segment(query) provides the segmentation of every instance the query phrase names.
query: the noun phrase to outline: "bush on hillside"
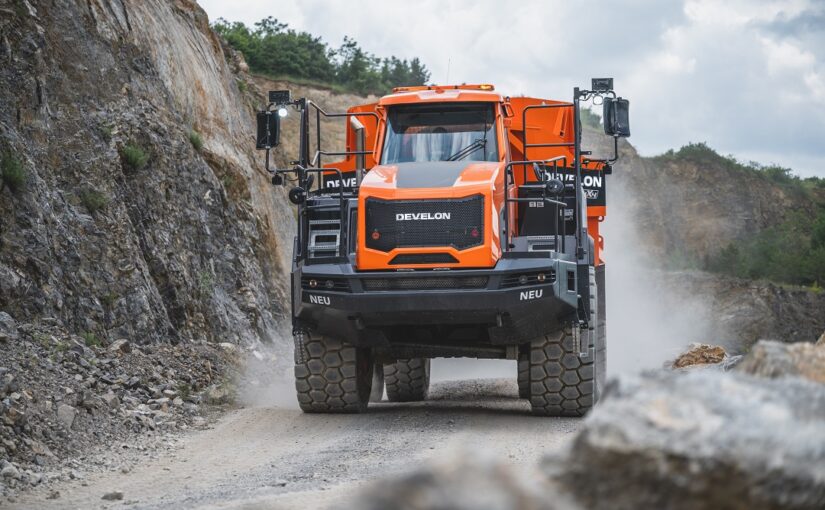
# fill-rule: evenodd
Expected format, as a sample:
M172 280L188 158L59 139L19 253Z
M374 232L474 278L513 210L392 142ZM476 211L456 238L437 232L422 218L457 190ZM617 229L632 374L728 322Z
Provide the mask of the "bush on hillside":
M321 39L307 32L299 32L270 16L258 22L251 28L240 22L230 22L220 17L212 26L226 40L231 47L241 52L253 72L270 76L304 80L337 86L349 91L361 94L386 94L392 87L406 85L425 85L430 77L430 73L417 57L409 61L395 57L380 58L363 50L354 39L345 37L342 45L335 50Z

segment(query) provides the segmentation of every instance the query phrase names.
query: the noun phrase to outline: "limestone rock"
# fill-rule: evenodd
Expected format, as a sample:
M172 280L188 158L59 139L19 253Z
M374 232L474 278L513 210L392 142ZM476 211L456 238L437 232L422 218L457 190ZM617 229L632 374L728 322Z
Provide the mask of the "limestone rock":
M15 320L6 312L0 312L0 342L16 341L18 337L17 325Z
M720 508L757 510L778 508L801 509L822 508L825 494L825 393L820 385L799 378L763 379L734 372L694 371L624 376L609 384L602 401L586 421L580 433L565 452L546 458L543 464L546 474L560 488L573 494L585 508L608 509L667 508L673 510Z
M430 464L419 467L397 478L382 481L367 489L356 500L341 508L364 510L435 510L439 509L460 510L508 510L515 509L536 510L571 509L571 503L561 495L544 493L545 488L535 481L535 477L522 476L510 466L462 452L438 464Z
M131 345L129 341L125 339L119 339L112 343L109 347L109 352L116 353L127 353L131 352Z
M69 431L72 427L77 414L77 410L73 407L65 404L60 404L57 409L57 418L60 423Z
M786 344L774 341L760 341L752 348L750 352L737 367L738 371L770 378L793 376L803 377L816 382L825 383L825 344L821 340L817 344L805 343Z
M699 365L718 364L725 361L727 354L724 347L705 344L692 344L687 351L680 355L672 364L672 368L684 368Z

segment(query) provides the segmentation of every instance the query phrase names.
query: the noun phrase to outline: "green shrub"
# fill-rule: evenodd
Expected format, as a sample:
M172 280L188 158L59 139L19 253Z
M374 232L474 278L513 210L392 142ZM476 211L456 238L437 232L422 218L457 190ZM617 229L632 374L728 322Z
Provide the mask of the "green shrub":
M142 169L147 163L149 159L149 155L139 146L133 143L128 143L123 149L123 158L127 165L134 170Z
M7 187L14 193L18 192L24 187L26 179L26 173L21 161L9 152L0 155L0 180L2 180L2 187L0 187L0 191Z
M86 332L81 335L87 347L101 347L102 343L100 339L93 333L89 332Z
M239 90L242 94L246 92L247 90L247 85L245 81L241 80L237 80L237 85Z
M189 135L189 140L192 145L197 152L201 152L203 145L203 140L201 136L198 132L194 130L190 130Z
M214 285L214 280L213 276L211 272L207 270L203 270L198 273L198 288L199 292L203 295L207 295L211 292Z
M82 204L89 212L93 214L107 206L109 201L107 196L105 194L93 189L89 189L81 192L79 197Z
M341 47L333 48L320 38L309 33L295 30L269 16L250 27L240 22L231 22L220 18L212 26L227 42L231 47L243 54L252 72L269 76L287 77L291 80L309 80L340 87L346 90L362 94L387 94L394 86L425 85L430 80L430 72L418 58L407 60L393 56L381 58L363 50L355 40L345 37Z
M773 227L763 230L747 239L728 245L706 262L705 269L716 272L749 279L763 279L796 285L816 286L825 281L825 209L813 220L803 213L791 214L786 221Z
M112 127L107 125L101 125L99 129L101 134L106 142L107 142L111 141L113 134L114 131Z

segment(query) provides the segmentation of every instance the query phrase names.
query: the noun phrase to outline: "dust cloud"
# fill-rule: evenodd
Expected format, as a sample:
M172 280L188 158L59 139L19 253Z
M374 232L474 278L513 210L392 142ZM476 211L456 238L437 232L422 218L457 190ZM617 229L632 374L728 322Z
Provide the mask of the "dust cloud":
M602 225L605 247L607 303L608 375L661 367L665 361L674 359L690 342L707 342L715 337L712 326L711 311L700 296L690 295L668 285L658 261L652 257L641 238L632 216L632 196L617 182L612 182L609 213Z
M239 375L236 385L237 403L245 407L274 407L298 409L294 383L292 346L293 340L288 328L280 327L278 336L272 344L259 342L242 353L242 371Z
M659 262L651 256L632 218L632 197L619 182L611 182L610 212L602 225L606 249L602 255L606 261L608 361L608 376L662 367L665 362L675 359L691 342L707 342L719 337L713 326L712 311L701 296L691 295L669 285ZM507 360L435 359L432 363L432 381L493 378L515 378L517 373L516 361Z

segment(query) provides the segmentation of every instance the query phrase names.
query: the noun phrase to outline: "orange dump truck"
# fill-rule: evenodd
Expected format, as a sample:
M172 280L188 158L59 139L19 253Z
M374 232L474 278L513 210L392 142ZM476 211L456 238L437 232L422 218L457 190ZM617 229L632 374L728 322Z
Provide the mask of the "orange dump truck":
M590 100L603 103L605 132L615 138L629 136L628 101L615 95L611 79L594 79L590 90L574 89L573 102L503 96L490 85L400 87L376 102L350 108L346 113L328 113L306 98L292 100L289 91L270 91L268 108L258 113L258 148L267 150L266 162L276 184L295 183L288 196L298 209L292 276L292 316L295 345L295 379L299 405L306 412L361 412L385 393L390 401L426 400L431 358L462 357L518 360L518 395L530 401L534 414L549 416L582 416L596 403L604 381L606 365L604 242L598 226L606 214L605 178L617 156L598 160L581 148L580 103ZM271 169L269 151L279 143L280 119L293 109L300 115L300 150L291 168ZM346 150L331 151L321 147L321 117L339 117L347 124Z

